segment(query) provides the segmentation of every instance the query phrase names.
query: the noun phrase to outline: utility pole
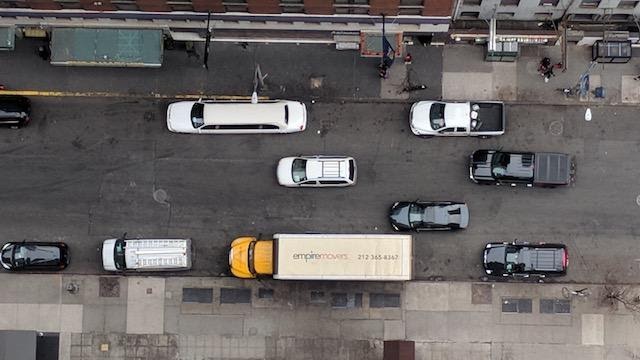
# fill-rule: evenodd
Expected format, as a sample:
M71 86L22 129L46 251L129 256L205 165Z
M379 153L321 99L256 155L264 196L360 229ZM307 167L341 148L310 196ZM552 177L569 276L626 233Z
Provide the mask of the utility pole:
M204 68L208 70L209 45L210 45L211 37L212 33L210 25L211 13L209 9L207 16L207 26L206 24L207 29L206 36L205 44L204 57Z

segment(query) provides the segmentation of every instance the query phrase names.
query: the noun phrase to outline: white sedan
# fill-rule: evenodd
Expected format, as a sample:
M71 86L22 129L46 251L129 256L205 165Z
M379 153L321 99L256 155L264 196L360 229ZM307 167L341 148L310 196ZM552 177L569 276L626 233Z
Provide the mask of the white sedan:
M347 156L328 156L316 155L310 156L286 157L280 160L277 167L277 178L280 185L290 187L341 187L354 185L356 182L356 172L357 174L355 159Z

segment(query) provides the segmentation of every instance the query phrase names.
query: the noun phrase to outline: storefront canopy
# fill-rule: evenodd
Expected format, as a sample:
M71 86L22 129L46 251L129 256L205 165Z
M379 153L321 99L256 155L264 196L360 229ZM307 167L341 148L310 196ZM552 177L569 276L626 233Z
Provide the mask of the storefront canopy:
M162 63L163 51L163 34L161 29L126 29L104 28L53 28L51 36L51 64L56 65L79 66L137 67L160 67Z

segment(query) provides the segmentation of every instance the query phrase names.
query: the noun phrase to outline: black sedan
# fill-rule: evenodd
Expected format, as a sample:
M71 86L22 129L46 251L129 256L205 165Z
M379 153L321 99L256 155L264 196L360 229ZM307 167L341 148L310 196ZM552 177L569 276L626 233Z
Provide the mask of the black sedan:
M57 243L37 242L11 242L4 244L0 252L0 263L4 269L16 271L21 270L44 270L55 271L65 269L69 263L69 254L68 247L65 243L55 242Z
M411 202L397 202L392 205L389 214L391 225L395 231L402 231L447 230L465 229L468 225L469 215L467 204L458 202L426 201L418 201Z

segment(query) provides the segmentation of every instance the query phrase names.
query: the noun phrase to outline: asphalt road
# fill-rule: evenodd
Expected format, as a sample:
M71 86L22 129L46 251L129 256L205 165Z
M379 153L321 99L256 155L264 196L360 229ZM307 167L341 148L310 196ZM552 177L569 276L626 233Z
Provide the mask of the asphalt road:
M122 235L146 237L193 237L196 253L192 275L227 275L227 247L235 237L246 234L267 237L276 232L390 233L387 217L388 207L397 200L464 200L470 207L470 228L464 231L415 234L415 274L418 279L475 280L482 278L481 251L486 242L519 240L567 243L570 255L569 275L561 280L581 282L637 282L639 270L638 222L640 186L638 180L640 136L634 107L593 107L593 122L584 121L584 107L509 106L507 134L488 140L466 138L422 139L412 135L407 124L409 104L369 103L309 103L309 124L305 133L282 135L238 135L216 136L172 134L165 127L166 102L122 101L111 99L33 99L33 103L34 122L22 130L1 129L0 136L0 202L0 239L5 240L27 240L64 241L71 245L72 263L67 272L93 274L102 273L99 249L102 240ZM577 155L577 183L571 188L543 189L478 186L468 180L467 156L474 149L502 146L505 150L560 151ZM299 154L342 154L354 156L358 163L358 183L355 187L338 189L293 189L277 186L274 169L279 158Z

